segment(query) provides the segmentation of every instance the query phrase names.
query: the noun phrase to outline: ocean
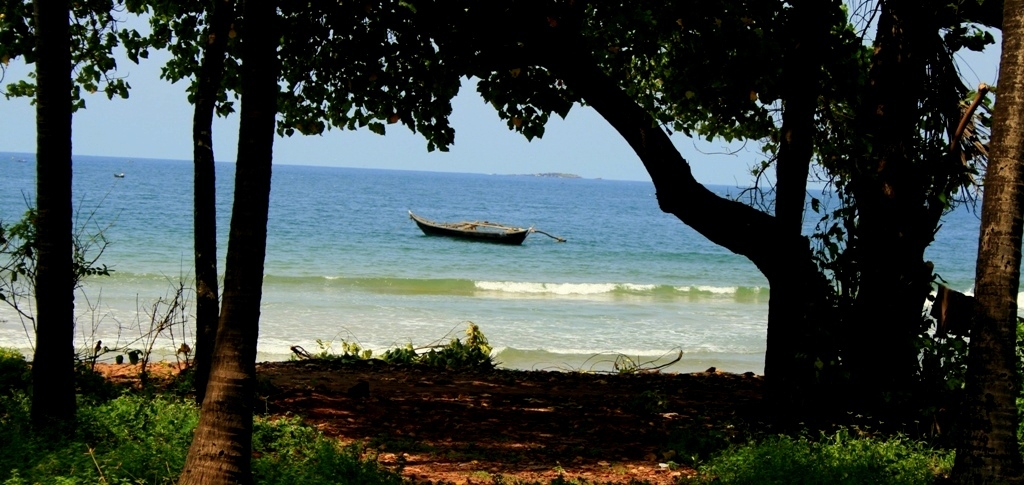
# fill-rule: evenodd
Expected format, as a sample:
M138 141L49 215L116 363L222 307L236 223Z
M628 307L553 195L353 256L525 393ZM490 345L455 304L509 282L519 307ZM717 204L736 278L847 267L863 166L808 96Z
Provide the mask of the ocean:
M749 261L711 243L671 215L660 212L651 182L512 175L496 175L275 165L273 176L258 360L288 360L293 344L314 352L327 345L339 352L343 341L377 352L399 345L423 346L461 337L469 321L477 324L490 341L500 366L519 369L609 371L622 364L660 365L683 355L668 371L689 372L714 367L730 372L763 371L768 303L768 283ZM113 270L110 276L88 277L76 299L76 346L84 351L100 340L108 347L144 348L155 302L171 295L180 281L189 287L192 277L192 161L74 156L74 200L77 226L87 235L102 232L109 244L99 261ZM979 221L976 213L964 207L947 216L928 255L951 287L966 292L972 288ZM540 229L567 239L564 244L535 233L521 246L506 246L425 236L408 217L408 210L437 221L486 220ZM34 196L35 165L33 154L0 152L0 220L11 222L19 219ZM223 273L235 165L217 163L220 272ZM31 351L30 333L14 311L0 304L0 345ZM169 359L182 340L191 341L187 323L154 344L155 356ZM715 193L736 197L742 189L716 185ZM806 234L819 216L808 213Z

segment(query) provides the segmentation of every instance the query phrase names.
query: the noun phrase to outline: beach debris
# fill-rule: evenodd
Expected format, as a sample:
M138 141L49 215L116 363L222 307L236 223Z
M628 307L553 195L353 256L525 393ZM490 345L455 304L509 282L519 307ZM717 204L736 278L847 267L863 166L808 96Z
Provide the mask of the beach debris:
M298 358L303 359L311 359L312 355L302 347L298 345L290 346L290 349Z

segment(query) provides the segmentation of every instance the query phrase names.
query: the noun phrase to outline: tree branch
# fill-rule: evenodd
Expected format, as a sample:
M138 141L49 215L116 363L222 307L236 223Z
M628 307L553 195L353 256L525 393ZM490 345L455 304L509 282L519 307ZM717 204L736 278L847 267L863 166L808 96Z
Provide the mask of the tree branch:
M654 119L598 68L589 53L563 38L554 41L542 49L543 64L563 80L570 89L609 122L630 145L641 160L651 177L656 189L659 206L664 212L672 214L713 242L750 259L768 276L779 263L777 250L785 236L775 217L740 203L716 195L694 178L689 165Z

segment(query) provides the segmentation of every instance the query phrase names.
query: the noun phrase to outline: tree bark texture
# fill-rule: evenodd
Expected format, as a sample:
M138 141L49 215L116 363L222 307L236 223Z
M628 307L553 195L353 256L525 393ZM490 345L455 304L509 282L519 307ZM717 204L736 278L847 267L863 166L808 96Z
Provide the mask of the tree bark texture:
M999 89L995 107L989 160L985 180L975 286L975 318L970 334L966 391L967 408L965 432L957 450L954 474L960 483L1021 483L1024 470L1016 434L1019 420L1016 402L1020 389L1015 350L1018 294L1020 273L1024 202L1024 0L1005 0L1005 7Z
M37 130L37 241L35 289L36 295L36 345L32 368L33 394L31 413L33 426L36 430L66 436L73 432L76 409L74 381L74 297L72 231L72 179L71 138L72 130L71 65L69 27L69 3L65 0L36 0L33 5L36 20L37 76L36 110Z
M219 289L217 265L217 253L215 163L212 135L212 125L217 95L221 89L228 33L234 17L234 0L215 0L210 15L211 19L196 93L193 126L194 164L194 252L196 272L196 327L195 372L196 402L201 405L205 394L205 389L209 374L219 315Z
M179 484L220 484L251 483L251 453L253 398L255 382L255 361L266 245L279 63L276 52L278 37L274 35L276 7L274 2L265 0L246 0L244 4L245 29L242 33L242 99L234 198L225 271L224 295L209 379L198 425Z

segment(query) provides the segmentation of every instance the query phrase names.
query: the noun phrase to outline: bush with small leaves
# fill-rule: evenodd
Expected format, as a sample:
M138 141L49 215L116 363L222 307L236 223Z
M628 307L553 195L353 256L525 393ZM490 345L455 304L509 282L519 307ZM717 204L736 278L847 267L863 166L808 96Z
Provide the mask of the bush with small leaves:
M28 363L18 349L0 347L0 395L9 395L18 391L27 391L30 385L31 379L30 369Z
M884 439L868 437L853 437L848 430L841 430L832 435L813 440L806 437L781 436L769 438L728 450L711 459L705 466L699 467L704 483L729 484L789 484L794 483L817 484L862 484L867 483L921 485L933 483L940 477L947 476L952 468L953 452L932 449L922 443L899 437Z

